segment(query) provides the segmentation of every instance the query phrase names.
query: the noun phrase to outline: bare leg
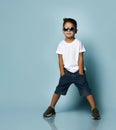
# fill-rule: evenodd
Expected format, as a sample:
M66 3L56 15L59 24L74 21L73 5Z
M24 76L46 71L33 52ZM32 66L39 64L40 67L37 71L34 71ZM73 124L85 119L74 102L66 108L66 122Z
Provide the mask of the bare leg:
M93 95L89 95L86 97L92 109L96 108L95 100L94 99Z
M53 108L54 108L57 102L60 97L60 95L59 94L55 94L55 92L52 98L51 105L49 105Z

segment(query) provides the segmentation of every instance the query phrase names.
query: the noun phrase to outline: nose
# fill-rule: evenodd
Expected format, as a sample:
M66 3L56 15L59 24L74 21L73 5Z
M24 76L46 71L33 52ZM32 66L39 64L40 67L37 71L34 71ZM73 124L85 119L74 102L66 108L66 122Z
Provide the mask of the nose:
M70 29L66 30L69 31L70 31Z

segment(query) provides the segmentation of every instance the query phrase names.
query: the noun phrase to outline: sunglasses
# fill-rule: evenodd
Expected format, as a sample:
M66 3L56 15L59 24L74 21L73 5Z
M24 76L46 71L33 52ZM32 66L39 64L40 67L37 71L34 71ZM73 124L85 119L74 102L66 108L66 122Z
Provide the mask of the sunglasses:
M67 30L71 31L75 31L75 27L65 27L64 26L63 31L69 31Z

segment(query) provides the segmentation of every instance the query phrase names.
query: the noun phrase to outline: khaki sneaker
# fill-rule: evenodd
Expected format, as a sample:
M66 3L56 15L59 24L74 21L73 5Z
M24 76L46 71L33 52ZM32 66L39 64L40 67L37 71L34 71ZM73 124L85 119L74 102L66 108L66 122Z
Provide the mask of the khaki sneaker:
M50 105L44 113L43 116L46 117L50 117L54 115L55 115L56 112L55 111Z
M96 108L95 107L92 111L92 118L96 120L99 120L100 119L100 115L98 109Z

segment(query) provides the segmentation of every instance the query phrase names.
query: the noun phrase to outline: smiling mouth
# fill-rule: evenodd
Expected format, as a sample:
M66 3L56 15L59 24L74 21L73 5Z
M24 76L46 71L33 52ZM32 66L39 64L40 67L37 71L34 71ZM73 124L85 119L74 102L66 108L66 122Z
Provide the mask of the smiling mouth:
M67 33L67 35L71 35L71 33Z

